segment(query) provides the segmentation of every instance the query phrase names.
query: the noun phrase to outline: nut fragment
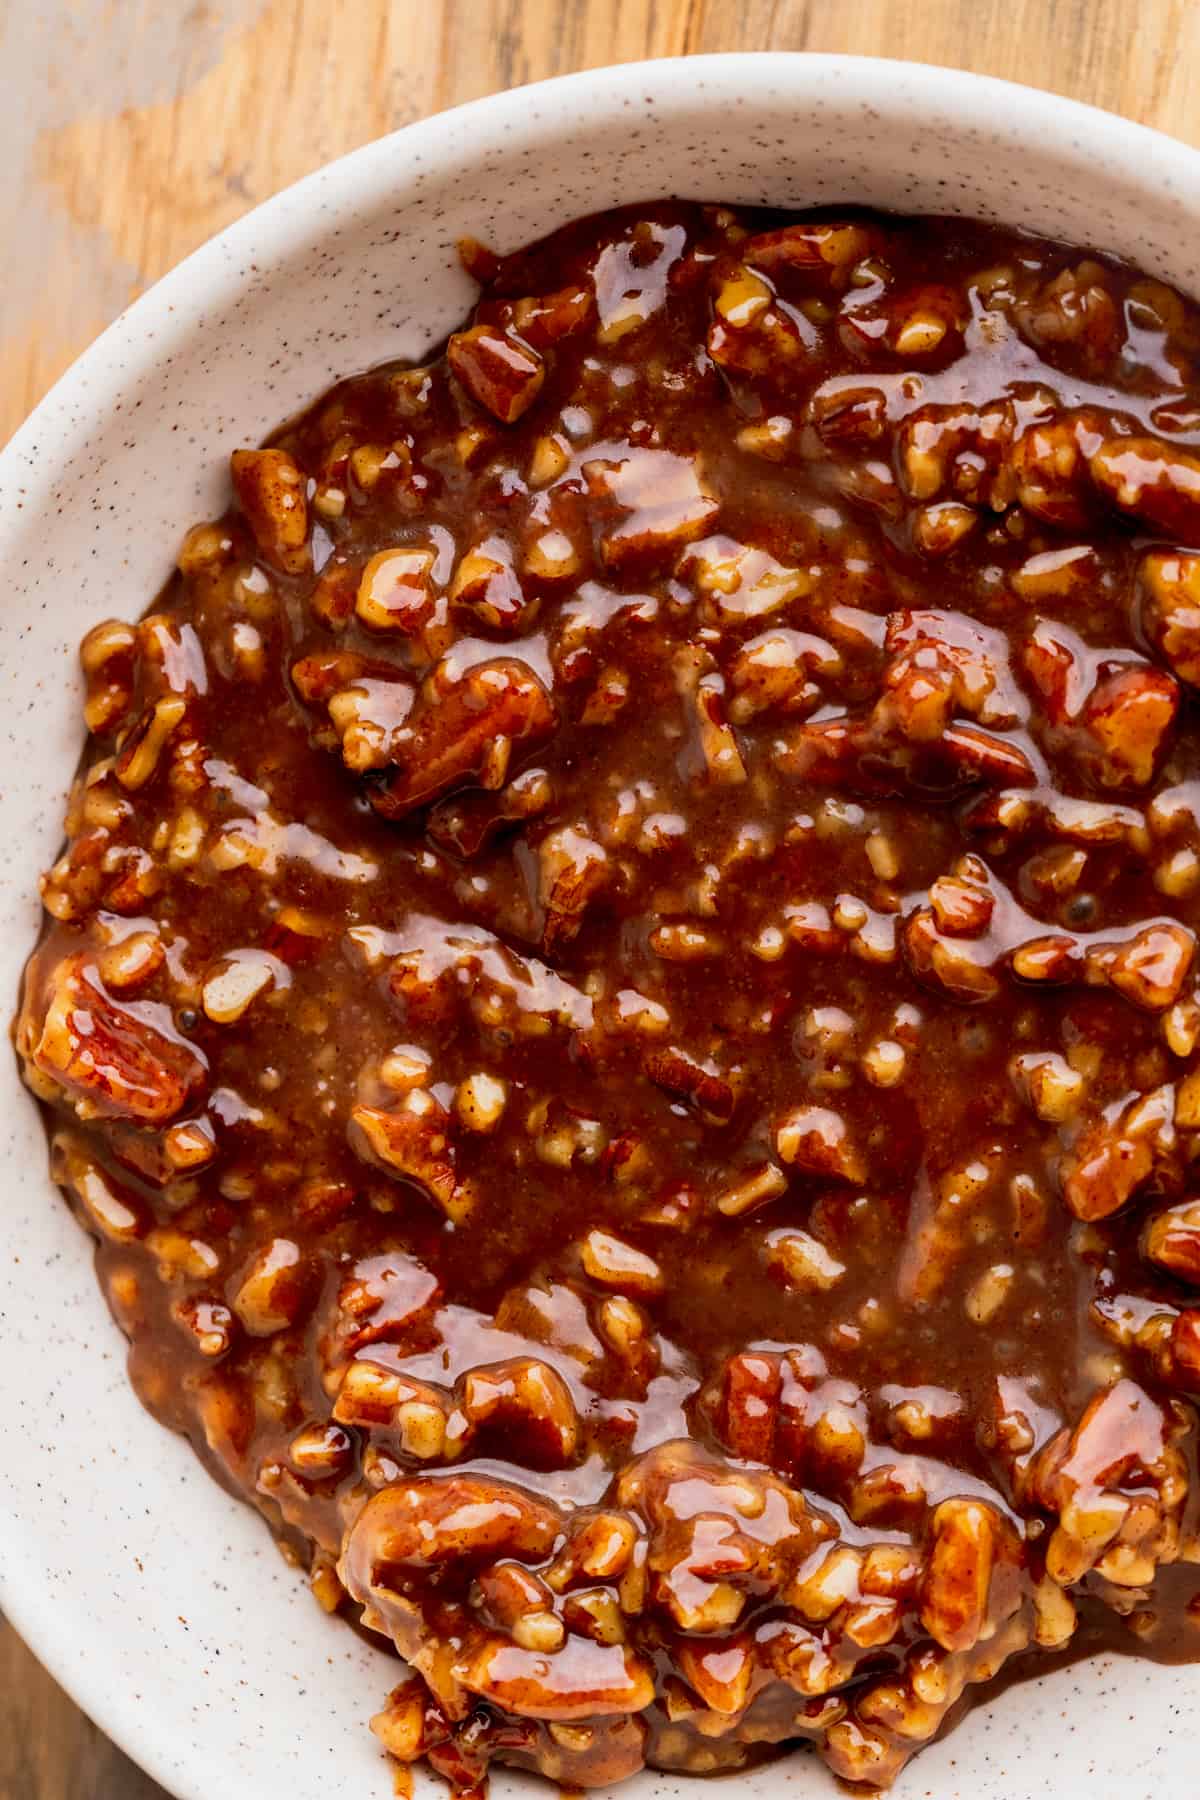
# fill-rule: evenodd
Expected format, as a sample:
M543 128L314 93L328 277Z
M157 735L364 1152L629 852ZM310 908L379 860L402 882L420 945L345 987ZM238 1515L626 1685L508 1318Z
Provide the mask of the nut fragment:
M115 767L116 779L128 790L136 791L145 785L156 772L163 750L185 717L187 706L186 699L182 695L170 694L159 699L151 710L145 713L122 743Z
M538 898L545 912L542 946L548 953L575 938L581 929L585 915L594 898L607 886L611 878L608 854L601 844L581 830L565 825L548 834L538 846Z
M1200 1287L1200 1202L1188 1201L1154 1215L1146 1227L1143 1245L1145 1255L1157 1265L1183 1281Z
M50 976L46 1008L37 1027L32 992L28 992L18 1037L32 1066L73 1092L81 1117L102 1114L128 1117L143 1125L160 1126L175 1118L203 1082L205 1066L193 1048L159 1027L153 1011L139 1010L140 1002L124 1007L106 993L85 954L76 954L58 965Z
M831 1109L818 1106L804 1106L793 1110L778 1125L775 1138L777 1152L784 1163L811 1174L833 1176L852 1182L865 1180L866 1168L861 1156L851 1143L848 1128L843 1117Z
M100 736L114 734L125 721L133 699L137 637L133 629L122 621L106 620L90 629L80 645L80 659L87 685L84 717L88 730Z
M735 1217L765 1205L785 1192L787 1188L787 1178L776 1165L768 1163L725 1188L717 1197L717 1208L727 1216Z
M256 1254L244 1274L232 1301L233 1308L247 1331L256 1336L268 1336L293 1324L301 1313L306 1297L306 1269L298 1246L291 1239L275 1238Z
M381 551L371 558L359 579L354 608L361 622L372 630L413 636L427 622L434 608L433 573L437 553L428 547L412 546Z
M491 630L511 636L527 627L535 610L534 604L526 594L513 565L512 551L503 536L493 535L482 540L463 554L457 565L448 590L451 602L472 614Z
M336 1424L314 1424L305 1427L292 1438L288 1451L288 1459L297 1472L310 1478L319 1480L334 1477L342 1473L352 1457L353 1449L349 1435Z
M998 1523L993 1508L977 1501L953 1500L941 1503L933 1515L933 1544L923 1584L921 1615L923 1625L945 1650L954 1651L972 1648L984 1630L998 1535Z
M1200 685L1200 555L1182 550L1151 549L1143 556L1139 568L1143 624L1174 672L1190 685Z
M965 1304L966 1313L973 1323L980 1325L989 1323L1004 1305L1014 1280L1014 1270L1009 1264L998 1263L985 1270L969 1290Z
M351 1109L351 1141L374 1160L415 1184L455 1223L462 1223L474 1208L477 1196L473 1188L457 1175L455 1154L449 1136L449 1115L432 1096L420 1087L410 1090L400 1106L392 1110L360 1105Z
M583 472L593 493L610 504L618 519L600 540L601 556L608 567L617 572L653 567L699 537L716 520L720 504L705 490L700 465L693 459L663 450L641 449L628 458L616 461L594 460L584 463Z
M664 1278L658 1264L650 1257L609 1232L595 1229L589 1232L582 1245L581 1258L585 1270L594 1280L623 1292L644 1296L662 1292Z
M232 1024L243 1018L255 999L276 985L276 959L264 953L249 950L231 952L214 973L208 976L202 990L202 1005L208 1018L219 1024Z
M1107 439L1092 457L1090 467L1094 481L1113 503L1161 531L1186 539L1194 539L1200 529L1200 459L1184 450L1152 438L1124 437Z
M300 573L308 566L308 515L304 476L291 455L280 448L234 451L231 458L232 477L237 496L262 554L288 573Z
M470 1131L484 1133L493 1130L502 1116L507 1100L507 1083L482 1071L465 1078L459 1085L455 1094L455 1110L461 1123Z
M789 1230L774 1234L770 1246L770 1259L772 1266L778 1269L788 1286L801 1291L828 1292L847 1274L846 1266L830 1253L826 1246L810 1234L799 1230Z
M1150 1176L1172 1123L1174 1095L1165 1087L1134 1101L1113 1119L1103 1118L1081 1133L1061 1168L1064 1200L1077 1218L1087 1221L1105 1218L1118 1211Z
M447 347L447 359L452 370L473 398L503 423L513 423L526 412L536 399L544 381L545 371L541 357L531 346L512 334L488 325L480 325L451 335Z
M579 1444L579 1422L571 1393L560 1374L540 1358L518 1358L470 1371L463 1382L462 1408L472 1425L498 1424L519 1437L523 1457L533 1466L560 1467L572 1462Z
M1069 1065L1065 1058L1054 1052L1023 1053L1014 1059L1014 1074L1027 1093L1030 1104L1038 1117L1049 1122L1061 1122L1073 1116L1082 1101L1085 1085L1083 1076Z
M552 734L556 721L555 709L540 679L526 663L509 656L476 665L461 675L451 669L435 670L426 683L422 703L394 736L389 750L392 769L385 784L371 792L372 803L385 817L398 818L472 776L488 789L503 786L512 745L537 743Z

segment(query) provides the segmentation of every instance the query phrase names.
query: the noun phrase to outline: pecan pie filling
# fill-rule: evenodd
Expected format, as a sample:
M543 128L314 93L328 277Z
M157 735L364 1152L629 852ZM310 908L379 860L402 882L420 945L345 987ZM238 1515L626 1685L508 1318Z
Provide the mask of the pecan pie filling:
M1200 1656L1200 1540L1194 1400L1200 1393L1200 763L1200 311L1114 260L960 220L770 215L666 203L585 220L509 258L463 246L483 293L472 319L426 367L382 366L341 383L264 448L234 451L230 512L187 534L173 579L140 624L100 623L82 644L89 738L15 1031L27 1081L46 1109L53 1173L90 1233L140 1398L266 1519L323 1604L393 1642L409 1668L372 1723L399 1771L422 1758L464 1793L498 1760L584 1787L654 1768L717 1772L808 1741L843 1780L880 1786L988 1684L1106 1646L1171 1660Z

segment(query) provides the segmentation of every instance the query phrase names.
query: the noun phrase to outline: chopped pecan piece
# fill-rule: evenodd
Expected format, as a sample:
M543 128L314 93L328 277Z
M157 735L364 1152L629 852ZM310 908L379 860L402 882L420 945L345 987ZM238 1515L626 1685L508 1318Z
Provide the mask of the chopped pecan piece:
M364 1606L364 1622L393 1636L400 1652L411 1660L420 1652L424 1634L419 1610L406 1592L425 1572L453 1565L479 1565L505 1555L526 1562L539 1562L549 1554L562 1530L558 1512L515 1487L488 1476L451 1475L396 1482L370 1497L345 1537L338 1573L349 1595Z
M351 1143L387 1169L393 1170L414 1183L453 1221L459 1224L468 1216L476 1200L473 1190L456 1173L454 1152L450 1140L450 1115L424 1089L414 1089L395 1111L360 1105L351 1109Z
M581 1434L575 1405L564 1380L544 1359L517 1358L473 1370L466 1376L462 1389L462 1409L473 1426L498 1425L506 1439L516 1439L522 1463L534 1467L562 1468L574 1459Z
M605 1286L636 1295L653 1296L663 1291L664 1279L658 1264L653 1258L609 1232L593 1228L582 1244L581 1258L585 1272L593 1279Z
M1191 1393L1200 1393L1200 1309L1187 1309L1179 1313L1172 1328L1171 1351L1183 1384Z
M1055 414L1033 423L1017 441L1011 457L1017 498L1026 510L1046 523L1066 531L1079 531L1090 523L1095 509L1095 491L1090 478L1089 462L1103 440L1106 422L1101 415L1086 409L1078 413Z
M1027 1096L1032 1108L1039 1118L1049 1122L1062 1122L1073 1117L1083 1098L1086 1085L1081 1074L1070 1066L1067 1060L1053 1051L1018 1054L1013 1063L1014 1078Z
M913 517L912 526L913 541L917 549L927 557L943 557L949 555L978 525L981 516L975 509L959 501L943 500L922 507Z
M512 322L523 341L538 350L545 349L580 330L591 319L595 306L595 297L590 285L570 283L550 293L522 298L512 304L511 311Z
M1141 437L1108 437L1091 456L1090 471L1098 487L1113 504L1160 531L1195 542L1200 531L1200 457L1156 439Z
M743 260L758 269L816 277L822 285L842 285L854 263L869 255L875 239L870 228L856 222L832 221L828 223L798 223L755 235L740 246Z
M385 1428L395 1433L401 1452L419 1462L441 1459L446 1451L446 1427L451 1404L444 1393L430 1385L388 1369L368 1357L359 1357L345 1366L332 1417L341 1424L362 1429Z
M118 1243L131 1242L144 1235L148 1227L148 1212L135 1193L114 1181L89 1155L83 1140L61 1131L53 1140L51 1165L54 1178L75 1196L88 1222L107 1238Z
M932 1518L933 1542L922 1585L921 1621L932 1637L947 1651L971 1650L978 1641L988 1620L988 1607L1001 1530L1000 1519L992 1506L972 1500L949 1500L936 1509Z
M1099 662L1066 627L1039 623L1025 647L1022 659L1044 702L1050 725L1049 740L1060 739L1079 759L1085 770L1105 788L1144 786L1150 782L1163 754L1180 705L1180 689L1173 677L1145 662Z
M1124 1378L1089 1402L1073 1431L1063 1428L1037 1456L1028 1477L1033 1496L1058 1517L1046 1551L1047 1572L1063 1586L1075 1582L1092 1569L1116 1586L1138 1587L1152 1580L1159 1562L1175 1561L1179 1548L1179 1517L1188 1486L1183 1458L1172 1439L1169 1416L1137 1383Z
M308 517L305 477L292 456L280 448L234 451L231 458L232 478L237 497L263 556L289 574L300 574L309 566Z
M905 956L914 974L923 984L940 989L957 1000L968 1003L991 1000L1000 992L1001 983L994 969L996 949L985 936L977 938L975 931L965 934L947 931L940 926L933 906L917 908L904 925L901 936ZM985 932L989 914L979 902L969 914L980 932ZM959 912L964 918L969 915L965 905Z
M1153 549L1146 552L1139 565L1139 585L1142 627L1153 644L1157 647L1177 677L1193 686L1200 686L1200 555L1180 550Z
M578 828L564 826L550 833L538 846L539 878L538 897L545 914L542 948L548 954L577 937L585 914L594 897L604 889L612 876L607 851Z
M905 418L898 440L900 471L906 492L916 501L928 502L947 497L1000 512L1011 502L1016 484L1008 461L1016 422L1011 402L996 401L980 409L967 405L926 405Z
M385 769L391 765L399 748L406 742L407 722L414 706L414 692L409 682L390 676L380 679L368 677L336 691L328 700L328 711L341 743L342 758L348 769L356 773Z
M61 961L49 975L43 1011L31 971L17 1042L33 1067L73 1092L80 1117L107 1115L151 1126L161 1126L177 1116L205 1081L206 1065L199 1052L172 1029L166 1008L150 1002L121 1005L104 989L95 966L84 953L77 953Z
M399 547L379 552L370 559L359 578L353 607L362 623L372 630L415 636L427 622L434 607L433 572L437 557L433 549L417 545Z
M782 1162L807 1174L827 1176L853 1182L863 1181L866 1177L866 1165L860 1153L854 1146L845 1120L840 1113L825 1107L810 1105L795 1108L780 1121L775 1134L776 1148Z
M722 1638L707 1639L701 1642L681 1641L676 1656L682 1674L704 1705L730 1723L746 1709L755 1662L749 1633L741 1633Z
M776 382L810 371L819 339L809 320L801 313L778 302L768 281L754 271L741 264L731 267L713 299L714 318L706 341L709 354L721 368L749 377L771 375Z
M453 604L471 613L486 626L505 635L514 635L529 627L536 604L526 596L513 566L511 548L502 537L493 534L463 554L457 566L448 592Z
M486 788L500 788L507 777L512 748L516 743L531 747L549 737L557 724L554 707L542 683L529 665L515 658L498 658L458 673L452 667L438 666L424 684L420 704L392 741L390 759L392 768L383 784L371 792L372 805L387 818L399 818L461 782L473 779Z
M674 664L677 691L689 702L694 715L700 750L708 780L716 786L738 785L746 779L746 768L736 736L725 717L724 698L724 682L708 653L696 647L687 647L676 653Z
M600 538L600 554L608 567L620 572L656 566L702 535L719 514L719 503L704 490L699 466L693 459L662 450L638 449L622 460L591 460L582 469L590 491L618 517Z
M385 1707L370 1720L370 1726L385 1750L399 1762L408 1763L418 1761L429 1747L427 1740L427 1715L430 1699L426 1686L420 1678L413 1676L389 1692Z
M760 713L772 709L796 716L812 711L821 700L821 689L813 679L814 675L834 676L842 669L842 657L823 638L778 626L742 644L730 671L729 682L734 695L728 711L734 723L743 724Z
M1193 1285L1200 1286L1200 1202L1187 1201L1156 1214L1148 1221L1143 1238L1143 1253L1154 1263L1176 1277Z
M711 1059L700 1060L688 1052L678 1048L668 1048L647 1053L643 1065L650 1080L670 1093L692 1105L703 1117L716 1124L729 1123L738 1097L736 1080L722 1074Z
M1100 748L1097 772L1104 786L1144 786L1151 780L1175 720L1180 702L1178 686L1171 676L1148 666L1123 668L1097 682L1079 717Z
M995 903L994 897L986 887L960 876L942 876L935 881L929 892L930 906L939 931L951 936L973 938L986 932L992 919Z
M297 1245L288 1238L276 1238L255 1254L240 1280L232 1305L243 1327L254 1336L268 1336L296 1323L306 1304L310 1285L308 1268Z
M1164 920L1145 926L1118 948L1103 945L1089 948L1086 959L1088 979L1101 978L1136 1005L1148 1011L1164 1011L1178 999L1194 960L1196 945L1193 935L1185 926Z
M452 370L472 398L503 423L512 424L527 411L537 398L545 377L545 366L538 352L516 335L485 324L451 335L447 347L447 359Z
M884 675L884 686L893 693L905 736L923 742L941 735L953 713L965 713L983 725L1004 728L1016 724L1023 710L1008 667L1008 648L1002 634L964 621L960 615L914 610L891 614L888 620L886 646L892 658Z
M80 657L87 688L84 715L87 728L98 736L115 736L127 722L134 695L137 670L138 637L133 628L117 620L107 620L91 628L81 643Z
M560 1720L623 1715L642 1710L655 1697L651 1665L627 1646L601 1645L576 1637L558 1653L527 1650L500 1638L478 1651L461 1676L464 1687L506 1710L524 1717Z
M159 699L144 711L123 739L114 769L116 778L126 790L137 791L155 775L163 751L185 718L188 703L182 695L168 694Z
M681 580L692 580L704 597L702 617L719 625L734 625L770 615L811 590L812 580L803 570L786 566L762 550L747 546L728 536L718 535L692 545L680 560L678 571ZM826 646L829 658L835 654Z
M1019 303L1014 312L1024 334L1037 346L1078 352L1087 368L1102 369L1118 348L1120 328L1118 310L1101 265L1087 258L1040 284L1035 293Z
M1114 1120L1103 1119L1082 1133L1060 1171L1065 1201L1075 1217L1088 1221L1105 1218L1118 1211L1149 1178L1159 1156L1173 1144L1173 1098L1170 1089L1163 1089L1134 1101Z

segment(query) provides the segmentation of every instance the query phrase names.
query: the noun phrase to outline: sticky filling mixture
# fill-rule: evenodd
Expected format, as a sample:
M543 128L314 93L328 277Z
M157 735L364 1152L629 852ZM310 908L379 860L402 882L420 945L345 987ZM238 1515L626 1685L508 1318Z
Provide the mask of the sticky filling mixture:
M372 1723L399 1770L422 1758L467 1794L496 1759L581 1787L655 1768L726 1771L806 1740L845 1781L883 1785L987 1684L1106 1646L1173 1660L1200 1655L1195 1396L1200 1395L1200 1024L1195 935L1200 916L1200 311L1170 289L1106 258L959 220L764 215L671 203L588 219L508 258L463 246L481 301L428 367L383 366L341 383L264 448L233 453L231 510L186 535L172 580L140 624L100 623L82 644L89 738L15 1031L27 1081L46 1109L53 1173L88 1230L141 1400L265 1517L323 1605L392 1640L409 1668Z

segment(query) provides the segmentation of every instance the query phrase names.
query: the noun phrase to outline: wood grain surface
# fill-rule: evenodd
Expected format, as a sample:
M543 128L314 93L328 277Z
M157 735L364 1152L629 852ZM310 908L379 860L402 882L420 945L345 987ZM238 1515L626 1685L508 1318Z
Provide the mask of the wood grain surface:
M273 191L348 149L423 115L495 90L567 71L645 57L740 49L839 51L912 58L1018 79L1096 103L1200 144L1200 4L1190 0L941 0L39 0L0 0L0 158L9 172L4 187L6 267L0 290L0 443L8 437L63 368L126 303L194 247ZM0 1619L0 1800L161 1800L161 1792L82 1717Z

